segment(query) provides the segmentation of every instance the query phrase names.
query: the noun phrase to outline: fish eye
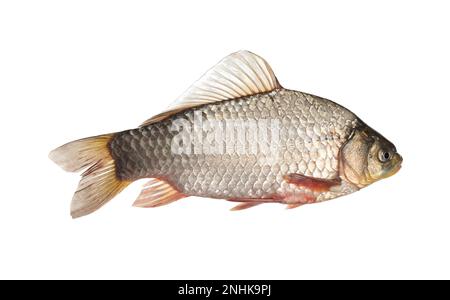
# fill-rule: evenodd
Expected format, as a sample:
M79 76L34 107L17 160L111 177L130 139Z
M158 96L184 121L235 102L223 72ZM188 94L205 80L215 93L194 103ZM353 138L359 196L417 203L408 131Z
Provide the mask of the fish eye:
M384 163L385 162L386 162L392 159L392 152L384 150L380 150L379 155L379 160Z

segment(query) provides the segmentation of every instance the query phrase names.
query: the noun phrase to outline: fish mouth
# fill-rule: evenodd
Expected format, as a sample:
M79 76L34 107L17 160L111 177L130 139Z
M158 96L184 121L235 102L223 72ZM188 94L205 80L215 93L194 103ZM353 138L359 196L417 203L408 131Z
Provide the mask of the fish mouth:
M392 168L390 168L390 170L386 172L385 176L383 176L383 178L387 178L392 176L399 172L402 166L403 159L401 155L397 153L392 160Z

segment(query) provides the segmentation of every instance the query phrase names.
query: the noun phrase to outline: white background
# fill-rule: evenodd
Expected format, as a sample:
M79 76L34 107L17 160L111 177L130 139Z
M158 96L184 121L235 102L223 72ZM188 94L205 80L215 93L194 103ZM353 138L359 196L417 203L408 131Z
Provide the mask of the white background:
M229 279L391 279L450 278L449 126L450 19L445 1L373 1L371 5L360 1L224 1L63 1L2 1L0 5L0 98L1 102L0 278ZM404 159L403 168L397 175L344 198L287 211L280 205L266 205L240 212L227 211L234 205L225 201L191 197L158 209L142 209L130 207L144 181L137 182L96 213L76 220L70 218L68 207L79 178L78 174L65 173L46 157L51 149L71 140L135 127L149 117L160 112L202 74L224 56L239 49L248 49L264 57L271 64L283 86L319 95L336 101L350 109L396 144Z

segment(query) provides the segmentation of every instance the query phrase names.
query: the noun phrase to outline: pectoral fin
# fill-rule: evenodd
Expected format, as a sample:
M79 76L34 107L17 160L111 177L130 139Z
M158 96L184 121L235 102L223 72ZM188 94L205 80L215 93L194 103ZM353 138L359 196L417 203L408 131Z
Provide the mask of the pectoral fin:
M288 183L296 185L303 188L308 189L314 192L326 192L330 190L334 186L341 185L341 178L329 179L325 179L310 177L295 173L291 173L284 176L284 178Z

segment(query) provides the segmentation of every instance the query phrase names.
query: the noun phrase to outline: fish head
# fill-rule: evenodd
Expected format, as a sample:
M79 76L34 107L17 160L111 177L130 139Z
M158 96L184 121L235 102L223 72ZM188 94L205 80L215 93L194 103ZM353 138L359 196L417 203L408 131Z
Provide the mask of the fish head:
M387 178L395 174L400 170L403 159L396 149L394 145L380 134L366 125L355 128L348 141L347 141L341 149L340 154L340 176L345 180L356 185L360 188L364 187L382 179Z

